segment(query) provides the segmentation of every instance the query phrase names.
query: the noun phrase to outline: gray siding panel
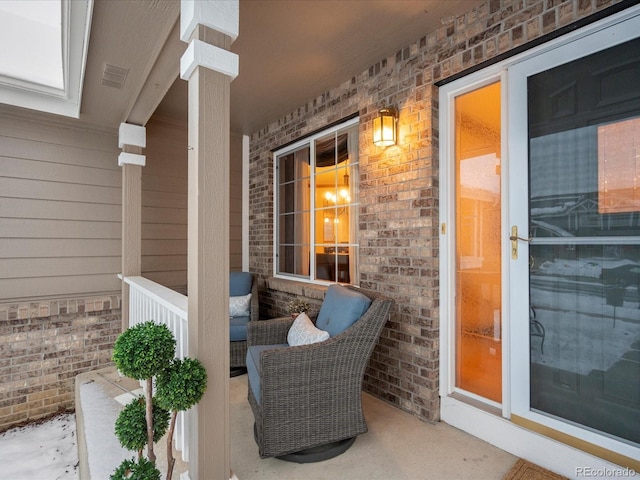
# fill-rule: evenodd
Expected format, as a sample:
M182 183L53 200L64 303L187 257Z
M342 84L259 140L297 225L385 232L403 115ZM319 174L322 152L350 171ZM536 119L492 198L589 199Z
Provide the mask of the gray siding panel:
M187 239L181 240L174 239L170 240L164 239L154 239L148 240L142 239L141 245L143 254L143 262L145 254L146 255L154 256L152 255L179 255L183 254L186 255L187 249Z
M0 279L0 294L4 299L51 298L88 295L88 294L113 293L120 291L121 283L115 274L81 275L58 277L4 279Z
M0 258L45 258L55 252L56 258L71 257L87 257L96 258L96 251L107 257L120 257L121 251L121 239L60 239L38 238L0 238Z
M161 256L147 256L143 257L142 266L142 270L146 272L179 271L184 269L184 265L187 260L187 255L163 255Z
M90 295L120 291L120 283L116 275L120 271L121 245L121 173L117 163L117 132L77 127L78 123L69 120L51 121L32 113L25 116L0 112L0 300L17 300Z
M177 271L146 272L145 271L144 277L160 284L165 284L178 291L186 291L187 283L187 270L179 270Z
M142 275L167 287L185 290L187 279L187 235L188 171L187 126L153 116L147 125L146 165L142 171ZM230 270L241 270L242 263L242 136L232 136L230 147L230 224L227 228L230 236Z
M62 220L76 220L89 221L99 218L103 221L117 222L121 222L122 209L120 205L81 202L60 201L37 199L0 197L0 217L9 218L20 218L43 219L58 218Z
M74 221L51 219L7 218L0 218L0 231L4 238L57 238L61 239L74 238L78 239L91 238L96 238L117 239L121 238L121 224L116 222Z
M146 191L143 187L142 196L142 207L180 208L186 211L187 207L188 199L187 193L176 193L153 191ZM144 166L142 175L144 178L146 166L145 168ZM186 177L185 179L185 185L186 183Z
M142 169L142 255L141 264L143 276L168 287L184 292L187 284L187 208L188 198L187 169L188 161L187 138L187 125L171 122L153 117L147 124L146 166Z
M121 188L74 184L36 180L21 179L8 177L0 177L0 192L3 197L9 197L54 200L71 201L102 204L121 205Z
M176 176L176 177L145 174L142 179L142 190L150 192L167 192L185 194L185 184L186 178L183 176ZM178 167L178 164L174 165L170 165L170 167Z
M36 161L20 158L13 158L4 156L0 158L0 176L13 178L17 178L35 180L40 180L65 184L77 184L95 186L103 186L119 188L121 184L121 173L116 170L111 170L58 163L41 160Z
M6 112L0 108L0 300L22 300L36 298L52 298L68 295L80 296L119 291L120 283L116 275L120 271L122 202L121 171L116 162L119 154L117 132L80 127L78 122L70 120L50 120L50 116ZM187 126L153 118L147 125L147 162L142 175L142 274L166 286L185 289L187 280ZM233 271L241 269L241 208L242 204L241 137L231 137L230 225L230 266Z
M119 168L117 162L113 161L110 150L114 146L110 144L111 140L106 137L101 140L97 139L95 135L91 135L88 143L78 135L73 134L73 144L60 142L60 139L69 138L69 129L60 130L60 136L47 140L49 136L35 130L24 132L25 125L33 125L35 129L41 128L34 123L20 122L8 128L6 122L2 122L3 126L2 149L2 156L20 159L35 160L90 167L113 170L117 172ZM21 130L13 133L24 136L22 138L11 136L9 130ZM58 128L47 125L49 130ZM81 145L86 143L86 147Z
M64 257L60 258L22 258L0 259L0 279L69 276L85 275L90 276L98 274L113 274L115 277L119 273L121 261L119 256L113 257L76 257L68 258ZM46 261L46 270L42 268L43 260Z
M142 215L145 220L150 223L160 224L167 223L165 224L183 225L187 224L187 209L171 208L147 207L142 207Z
M144 219L143 221L141 233L142 235L142 239L147 240L162 238L163 239L187 239L187 225L159 224L144 223Z

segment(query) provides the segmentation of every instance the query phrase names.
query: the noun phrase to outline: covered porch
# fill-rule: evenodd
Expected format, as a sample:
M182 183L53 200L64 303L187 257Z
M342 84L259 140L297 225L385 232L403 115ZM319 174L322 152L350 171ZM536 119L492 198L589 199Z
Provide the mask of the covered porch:
M122 226L122 308L123 328L152 317L155 321L167 324L187 347L179 354L197 357L206 366L209 377L209 387L202 401L181 419L176 440L193 478L222 477L228 471L238 474L228 450L234 427L230 421L228 365L229 333L225 320L228 316L228 294L227 271L238 268L237 262L232 266L234 239L239 240L233 228L239 214L231 215L229 201L238 182L230 170L234 164L243 166L241 191L243 195L241 249L242 269L256 272L262 296L271 273L267 266L255 264L251 256L251 239L259 234L250 229L252 210L269 206L274 200L252 199L251 142L258 137L244 136L238 149L238 131L248 132L269 120L268 111L273 108L274 97L268 95L252 96L255 104L247 105L238 91L247 92L254 83L245 79L233 97L231 83L239 73L237 56L231 46L238 34L239 3L234 1L206 3L183 1L181 5L179 39L189 45L184 49L176 44L177 25L172 31L151 75L166 75L164 67L177 52L181 52L180 78L169 85L166 78L159 84L169 91L146 122L143 116L132 115L120 126L119 145L122 151L119 157L123 177ZM169 117L183 121L188 133L186 152L178 152L173 170L181 177L188 162L187 189L181 192L188 200L187 227L179 220L180 228L187 231L188 253L183 271L189 295L180 299L184 315L164 317L157 305L177 296L157 284L149 285L142 290L162 292L152 298L147 310L134 312L138 305L133 294L141 282L145 283L152 278L177 290L186 290L186 285L177 284L175 276L167 278L163 273L144 265L146 253L143 248L145 217L145 153L156 153L153 145L146 144L145 135L158 135L154 130L158 116L161 123ZM364 64L381 54L388 55L406 41L402 37L420 29L419 18L410 19L410 14L398 15L387 29L381 13L392 5L388 2L377 2L376 15L370 16L355 4L345 7L337 1L332 7L355 18L361 14L364 21L372 21L391 36L367 37L372 43L372 51L357 61ZM278 110L283 111L305 98L306 93L283 92L282 87L271 86L278 99ZM448 8L426 18L431 28L436 28L441 14L461 12L473 4L462 1L448 4ZM327 65L316 73L320 84L330 85L336 74L324 75L331 66ZM438 417L432 401L419 417L433 421ZM265 318L283 306L267 302L268 307L261 312ZM308 73L295 69L301 83ZM146 87L135 104L141 104L140 98L150 94ZM410 30L404 30L403 19L412 25ZM412 5L414 14L421 11L420 5ZM361 52L347 52L354 60ZM249 43L237 50L253 49ZM290 40L285 35L278 40L285 43ZM189 106L172 104L177 99ZM163 240L161 231L153 240ZM151 278L141 277L146 269ZM397 15L401 11L396 7L391 10ZM173 206L162 205L165 212ZM160 208L152 217L162 215ZM343 55L337 62L348 61ZM251 62L246 69L256 68ZM436 384L431 380L427 389ZM273 6L286 7L276 2ZM255 114L246 114L254 108ZM348 39L346 34L337 38ZM292 73L288 64L287 75Z
M331 120L338 124L348 110L357 110L363 125L358 133L363 170L361 180L365 190L360 214L365 220L359 225L363 245L406 247L403 236L415 236L421 248L419 258L406 261L398 258L403 250L362 249L360 284L392 294L403 302L390 318L391 331L384 337L382 351L397 339L406 344L394 345L394 354L381 353L380 376L371 378L366 389L429 422L437 422L440 416L436 369L438 346L434 338L439 298L437 279L430 283L429 278L439 277L431 255L438 256L436 219L438 215L435 201L437 186L437 148L432 142L438 136L436 108L421 112L415 118L411 116L413 98L401 103L406 124L398 129L404 141L420 143L422 132L412 130L426 128L428 138L417 156L425 155L426 163L404 166L405 161L411 163L413 144L406 149L402 144L382 153L374 149L370 141L372 120L377 113L376 98L358 98L359 103L349 105L348 85L338 87L345 102L330 115L322 115L318 129ZM190 20L202 15L204 23L192 31L206 43L226 53L213 61L188 50L184 57L192 64L181 71L183 79L196 74L195 82L189 79L189 207L188 236L189 320L187 328L190 347L212 373L214 391L194 410L185 430L193 432L188 446L190 459L197 458L195 477L214 469L221 474L234 465L226 451L232 436L231 405L226 398L230 391L228 380L228 337L223 319L227 318L227 277L230 255L230 237L216 226L229 224L228 195L232 116L228 118L229 80L237 73L229 45L235 33L229 34L226 20L208 18L203 9ZM262 174L259 169L272 168L273 149L304 134L311 135L316 131L304 122L295 123L298 117L306 118L299 107L297 113L282 121L288 128L278 125L272 134L269 126L242 140L243 188L249 199L242 223L243 268L258 272L264 297L270 295L268 283L271 275L279 273L274 258L264 254L263 248L273 248L278 234L271 231L266 237L260 237L269 227L255 225L256 211L274 206L276 192L258 187L255 182L273 181L272 174ZM123 253L139 251L135 237L140 219L123 218ZM411 201L412 212L405 216L375 205L400 199ZM395 79L392 72L389 79L378 79L375 88L390 88L384 95L384 102L396 102L393 86ZM403 74L411 68L412 48L399 51L395 58ZM133 255L130 264L123 263L123 272L129 278L141 274L140 262ZM419 89L417 104L426 97L435 102L437 88ZM401 187L415 179L423 190L406 194ZM456 57L447 65L453 70L464 71L464 60ZM375 255L384 251L386 267L378 271ZM383 61L368 70L371 78L388 65ZM229 137L214 138L209 131L229 131ZM434 41L433 35L417 42L421 49ZM419 291L430 293L418 301L408 298ZM434 68L432 80L449 75ZM135 210L123 200L123 216ZM262 312L267 315L279 307L268 301L269 307ZM224 18L229 12L224 8L211 10ZM387 243L386 235L401 237L396 243ZM605 460L616 459L617 453L604 452ZM408 280L413 274L421 278L418 286ZM327 106L332 106L331 95L322 96ZM410 393L396 394L397 384ZM123 295L126 318L127 293L125 285ZM218 97L208 97L208 90L220 93ZM389 233L389 224L398 229ZM418 74L417 84L425 80ZM351 83L362 81L353 76ZM385 173L377 173L380 164ZM480 403L480 416L485 413ZM205 71L213 67L214 74ZM542 451L533 456L543 457ZM127 185L127 167L124 176Z
M472 478L501 480L517 461L517 457L444 423L428 424L364 392L363 403L370 431L359 437L346 454L315 464L298 464L275 459L260 459L253 437L253 417L247 401L247 379L244 375L230 379L230 457L233 472L238 479L267 480L329 479L414 480L420 478L449 479L465 479ZM91 381L90 388L94 391L102 391L101 401L117 406L114 397L122 395L126 386L136 388L136 383L120 379L112 367L81 375L79 390L84 382ZM91 471L95 477L112 472L100 471L99 457L109 457L117 464L123 452L114 438L113 445L101 444L99 451L88 441L89 449L80 455L81 473ZM113 425L106 420L89 415L92 409L84 404L77 390L77 416L86 418L78 424L79 443L86 442L86 429L92 429L95 436L106 438L99 431L111 432ZM178 462L173 478L185 479L179 475L188 469L188 463ZM416 455L415 448L420 448L425 454ZM131 452L124 452L125 459ZM162 454L162 447L157 450Z
M555 437L537 425L511 423L507 397L503 405L447 390L454 375L443 375L443 365L455 358L444 350L444 333L456 315L444 307L443 245L455 222L441 217L446 202L441 172L448 159L439 140L445 137L439 93L443 84L586 25L622 15L639 16L636 0L84 1L93 14L83 100L79 118L62 120L49 114L3 104L0 148L10 168L0 165L0 223L7 257L0 260L5 267L0 278L8 307L0 308L0 321L42 318L61 353L44 351L45 359L55 363L44 387L38 383L25 393L20 383L30 372L49 371L39 356L37 366L6 365L14 390L34 399L33 416L44 413L40 391L63 392L69 405L69 377L110 363L110 349L119 329L151 318L171 326L183 349L178 353L203 360L209 374L209 388L201 403L182 418L175 443L187 462L190 478L502 478L516 457L505 450L570 477L579 466L639 468L637 443L590 450L591 444L571 436ZM357 117L355 138L359 153L357 175L339 175L341 183L358 189L350 247L309 242L320 248L310 258L337 256L340 249L350 248L346 261L359 261L357 275L346 267L353 284L391 296L396 302L366 374L363 394L369 429L346 454L316 465L299 466L274 459L259 460L247 398L246 376L229 379L228 271L246 270L256 275L264 320L281 313L287 299L303 294L308 285L323 290L330 282L312 274L303 279L279 274L276 151ZM373 145L373 121L382 107L397 107L397 144L384 148ZM66 334L71 338L86 323L111 326L107 336L90 331L82 341L62 343L55 322L70 311L79 318ZM5 416L18 415L24 399L11 398L3 406ZM12 329L5 344L24 342L22 327ZM439 421L460 414L459 426L473 436ZM110 300L78 300L108 294ZM500 325L500 313L493 310L493 325ZM505 326L524 320L504 318ZM526 360L526 346L516 356Z

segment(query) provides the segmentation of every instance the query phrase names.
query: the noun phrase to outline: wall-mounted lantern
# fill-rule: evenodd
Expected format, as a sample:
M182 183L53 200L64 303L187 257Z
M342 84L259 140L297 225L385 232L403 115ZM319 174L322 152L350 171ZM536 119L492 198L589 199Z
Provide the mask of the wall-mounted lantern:
M379 147L385 147L397 144L396 143L397 121L397 110L392 107L380 109L378 115L373 121L373 143Z

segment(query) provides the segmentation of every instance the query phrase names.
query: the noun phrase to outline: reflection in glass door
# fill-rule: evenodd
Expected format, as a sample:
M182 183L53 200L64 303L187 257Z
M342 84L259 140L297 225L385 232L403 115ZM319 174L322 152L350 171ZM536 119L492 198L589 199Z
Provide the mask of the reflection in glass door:
M530 408L534 411L586 427L640 445L640 271L640 49L639 39L529 77L528 85L530 273Z
M456 388L495 402L501 403L502 395L501 284L501 190L500 153L501 149L500 92L500 83L494 83L459 96L455 98L456 228L456 381Z

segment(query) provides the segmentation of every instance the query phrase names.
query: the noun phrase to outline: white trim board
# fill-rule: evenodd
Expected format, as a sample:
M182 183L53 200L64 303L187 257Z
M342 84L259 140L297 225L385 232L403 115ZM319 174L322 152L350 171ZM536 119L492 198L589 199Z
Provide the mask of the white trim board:
M459 400L447 396L441 398L441 420L450 425L460 429L505 451L569 478L578 478L576 468L587 468L608 471L624 469L618 465L609 462L557 441L521 427L505 419L469 405Z

